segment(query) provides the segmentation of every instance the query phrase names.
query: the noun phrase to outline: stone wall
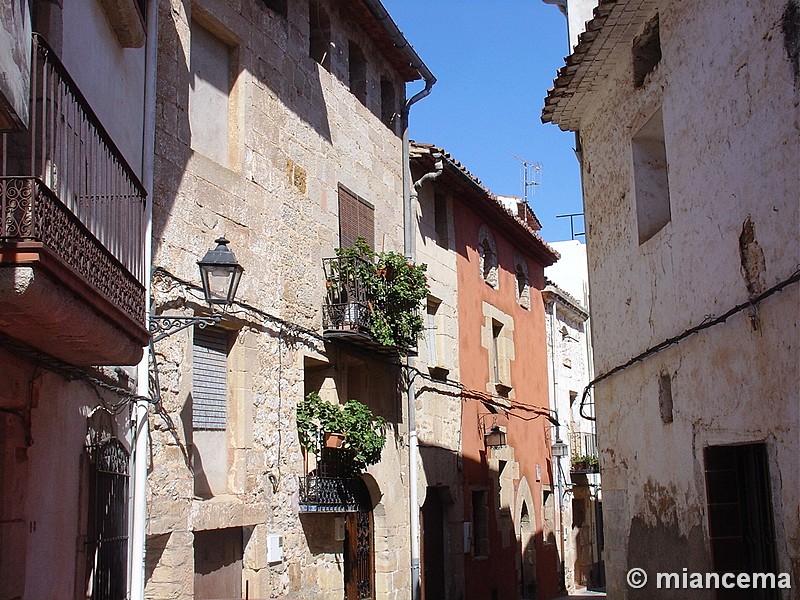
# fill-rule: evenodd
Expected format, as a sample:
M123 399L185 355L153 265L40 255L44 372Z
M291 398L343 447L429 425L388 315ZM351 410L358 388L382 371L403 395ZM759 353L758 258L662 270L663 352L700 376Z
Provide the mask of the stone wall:
M298 479L306 470L295 427L295 405L307 392L325 388L340 402L355 396L390 422L382 461L368 471L374 508L375 581L377 598L407 597L409 584L406 432L396 370L384 360L323 342L321 335L321 309L324 297L322 262L338 244L338 184L342 184L375 207L375 249L403 251L401 139L379 119L380 75L390 79L403 99L403 82L343 9L321 4L330 14L332 36L330 73L308 57L308 3L289 3L285 18L258 1L237 6L211 0L190 4L167 0L160 2L154 241L154 265L171 273L154 281L154 310L184 315L203 310L200 292L175 280L197 282L196 262L219 235L225 235L244 270L236 303L220 325L230 331L227 445L218 449L228 457L227 493L204 499L195 497L191 419L192 387L191 328L157 344L162 405L151 417L153 451L148 494L147 598L192 598L194 582L193 531L241 526L243 541L242 572L251 598L342 598L343 585L343 544L335 539L334 516L298 513ZM186 109L189 95L192 19L228 46L233 75L229 97L228 164L220 164L192 149L192 124ZM346 53L349 39L357 42L369 58L366 107L349 92ZM268 563L266 549L269 535L282 537L282 560Z

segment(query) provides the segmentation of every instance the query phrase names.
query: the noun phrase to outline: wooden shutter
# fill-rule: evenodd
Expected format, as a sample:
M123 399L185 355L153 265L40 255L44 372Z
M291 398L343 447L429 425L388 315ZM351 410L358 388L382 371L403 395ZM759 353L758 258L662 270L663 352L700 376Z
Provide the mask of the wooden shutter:
M339 204L339 219L340 247L349 247L353 245L358 237L363 237L372 248L374 248L374 207L342 186L338 187Z
M228 336L224 331L210 328L202 329L195 327L193 349L193 385L192 424L194 429L211 430L225 430L227 418L227 352Z

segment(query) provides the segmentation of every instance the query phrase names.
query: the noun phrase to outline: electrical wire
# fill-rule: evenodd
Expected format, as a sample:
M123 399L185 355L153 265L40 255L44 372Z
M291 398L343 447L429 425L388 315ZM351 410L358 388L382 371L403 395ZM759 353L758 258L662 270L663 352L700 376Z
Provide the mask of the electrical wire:
M718 317L708 317L701 323L686 330L681 334L667 339L651 347L622 364L615 367L590 381L585 388L582 395L579 411L582 418L595 422L595 417L585 415L583 411L585 402L591 389L598 383L613 375L626 369L634 364L647 358L670 346L674 345L694 334L722 323L734 315L748 308L753 308L764 300L794 283L800 281L800 266L792 275L760 294L735 306Z

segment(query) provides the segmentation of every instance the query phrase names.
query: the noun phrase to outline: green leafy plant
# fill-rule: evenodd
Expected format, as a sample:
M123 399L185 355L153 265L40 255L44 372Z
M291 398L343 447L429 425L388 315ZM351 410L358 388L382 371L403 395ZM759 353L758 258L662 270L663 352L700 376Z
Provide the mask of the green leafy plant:
M599 465L599 459L597 455L591 455L587 454L585 455L579 455L572 457L571 464L573 469L582 470L596 470Z
M363 238L358 238L352 247L335 249L338 258L362 259L348 261L348 272L345 276L357 278L364 287L370 312L370 332L376 341L382 345L395 347L402 351L414 347L424 331L424 322L420 312L420 302L428 296L429 288L425 273L427 268L426 264L414 265L404 255L394 252L375 253ZM336 276L343 275L340 266Z
M324 400L315 392L311 392L297 405L296 416L298 435L301 446L309 452L320 455L325 433L341 433L346 435L343 450L349 454L348 462L355 473L361 472L368 466L376 463L380 460L386 437L385 427L386 423L382 417L374 415L368 407L359 401L351 399L342 406Z

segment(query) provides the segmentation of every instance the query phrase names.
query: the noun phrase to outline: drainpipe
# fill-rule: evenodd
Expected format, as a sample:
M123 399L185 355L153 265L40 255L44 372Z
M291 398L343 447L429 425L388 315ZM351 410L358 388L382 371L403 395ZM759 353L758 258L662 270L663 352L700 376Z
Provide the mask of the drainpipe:
M418 470L417 466L418 446L415 411L415 389L412 376L415 360L411 357L406 357L408 382L407 386L409 471L409 508L411 548L411 600L419 600L421 595L420 580L420 543L418 493ZM419 180L416 185L411 186L410 155L408 132L408 116L411 105L429 94L432 87L436 80L432 75L426 81L426 87L410 99L403 108L401 121L403 130L402 146L404 217L404 252L413 263L416 257L416 234L415 203L417 196L416 189L423 184L426 178L432 178L441 174L443 166L440 156L436 162L436 173L428 173Z
M369 10L392 40L396 48L403 53L410 65L425 80L425 87L406 102L401 111L403 187L404 229L404 254L413 262L416 254L415 250L416 234L414 208L412 204L408 119L411 106L429 95L436 79L405 38L379 0L362 0ZM407 357L406 361L408 376L407 396L409 437L409 500L411 547L411 599L416 600L420 599L420 551L419 528L419 508L417 504L417 466L418 444L415 420L414 400L415 396L413 381L411 374L414 363L413 358Z
M128 588L130 600L143 600L145 584L145 553L147 513L146 508L147 458L149 433L148 412L148 402L140 400L135 403L132 419L132 455L132 503L129 551ZM158 0L148 0L147 5L147 35L146 39L142 155L142 180L148 195L146 206L144 241L146 315L150 312L149 304L152 255L152 228L156 94L157 33L158 27ZM137 394L143 397L149 397L149 363L152 344L145 348L143 357L137 368Z

